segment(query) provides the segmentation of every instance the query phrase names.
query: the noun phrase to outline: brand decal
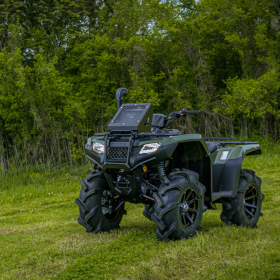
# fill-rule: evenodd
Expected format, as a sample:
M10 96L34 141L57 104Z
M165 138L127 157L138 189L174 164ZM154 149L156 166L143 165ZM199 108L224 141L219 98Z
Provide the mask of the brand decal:
M129 147L129 143L127 142L111 142L110 145L110 147Z
M229 151L223 151L221 156L220 159L221 160L226 160L229 153Z

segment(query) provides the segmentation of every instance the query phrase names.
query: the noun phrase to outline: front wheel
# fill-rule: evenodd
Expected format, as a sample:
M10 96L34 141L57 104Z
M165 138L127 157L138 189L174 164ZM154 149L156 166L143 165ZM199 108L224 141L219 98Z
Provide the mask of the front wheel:
M109 231L112 229L118 228L123 216L126 212L124 208L124 201L120 200L119 196L114 195L109 189L109 187L102 171L94 171L89 174L84 181L81 180L80 182L82 186L79 198L76 199L75 202L79 207L80 217L79 215L78 221L81 225L85 227L88 232L92 232L96 233L102 231Z
M227 199L223 199L222 206L223 210L221 216L221 220L230 225L234 224L238 226L244 226L252 228L255 228L260 216L262 216L261 209L263 200L265 195L261 192L261 179L255 175L255 171L243 169L241 171L238 188L238 192L235 198Z
M151 216L155 209L154 205L145 205L145 207L143 211L143 215L150 220L151 220Z
M198 180L198 173L187 170L179 172L171 173L168 177L170 182L169 186L162 182L158 192L153 194L155 201L155 210L151 215L151 219L158 225L157 234L158 237L164 240L179 240L193 236L194 236L201 223L204 205L204 196L205 188Z

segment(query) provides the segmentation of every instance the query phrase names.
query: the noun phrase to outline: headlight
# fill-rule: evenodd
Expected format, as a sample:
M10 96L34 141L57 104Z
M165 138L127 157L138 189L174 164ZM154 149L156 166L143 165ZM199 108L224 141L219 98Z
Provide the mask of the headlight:
M148 154L156 152L161 145L161 143L150 143L148 144L144 144L142 148L139 153L140 154Z
M96 142L98 143L94 143L92 147L95 152L100 153L104 153L105 149L105 146L103 144Z

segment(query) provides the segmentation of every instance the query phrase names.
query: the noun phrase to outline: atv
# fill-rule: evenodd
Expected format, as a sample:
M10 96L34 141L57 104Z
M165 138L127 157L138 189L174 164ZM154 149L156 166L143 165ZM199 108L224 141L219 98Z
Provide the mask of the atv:
M79 208L80 215L77 221L89 232L109 231L118 227L125 213L125 202L136 203L143 203L145 207L143 213L145 217L157 224L157 236L163 240L179 240L193 236L197 230L203 229L200 225L203 213L208 209L216 209L216 203L222 203L221 220L227 224L255 228L261 214L261 208L264 195L261 191L261 179L255 175L255 170L240 169L245 156L257 155L261 153L260 145L256 142L239 142L233 138L204 138L199 134L181 134L179 130L168 128L173 121L190 114L199 114L201 111L190 111L184 110L172 112L167 116L160 114L153 114L152 103L122 104L122 100L127 91L123 88L119 88L116 94L118 106L117 112L108 126L108 133L100 133L88 139L85 148L86 155L94 164L94 168L89 170L89 174L85 179L80 181L82 186L79 197L75 201Z

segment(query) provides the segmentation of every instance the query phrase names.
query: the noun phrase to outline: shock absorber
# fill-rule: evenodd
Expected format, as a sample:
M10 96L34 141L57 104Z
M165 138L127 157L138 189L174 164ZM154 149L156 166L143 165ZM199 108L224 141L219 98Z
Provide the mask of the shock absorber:
M164 161L162 161L158 163L157 167L158 173L160 180L164 180L166 177L166 173L164 165Z

